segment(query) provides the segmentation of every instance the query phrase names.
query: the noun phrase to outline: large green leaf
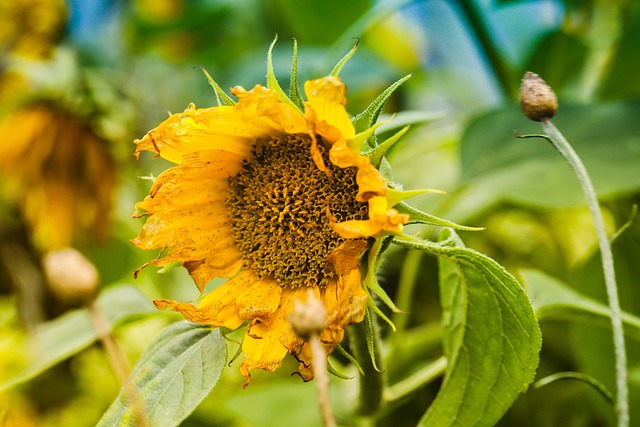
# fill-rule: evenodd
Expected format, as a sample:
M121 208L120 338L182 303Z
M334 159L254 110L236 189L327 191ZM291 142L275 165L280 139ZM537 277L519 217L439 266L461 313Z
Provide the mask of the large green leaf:
M164 329L151 343L140 358L116 399L99 422L97 426L136 426L142 423L155 427L167 427L179 425L207 395L219 380L226 362L226 343L218 329L184 322L177 322Z
M640 79L637 78L637 71L640 66L640 55L638 55L638 35L640 31L640 3L629 1L626 6L622 6L625 16L619 43L611 61L604 79L600 87L600 93L605 98L612 99L630 99L640 97Z
M490 258L464 247L452 230L447 229L440 244L402 236L395 239L396 243L439 256L441 299L443 311L443 342L448 364L444 382L435 400L420 422L420 426L489 426L495 424L533 380L538 363L538 356L541 346L540 330L527 295L512 275Z
M74 355L88 347L98 339L98 333L91 320L91 314L87 308L72 311L39 326L31 339L32 345L28 366L22 371L11 377L0 385L0 390L7 389L29 380L63 360ZM98 298L96 302L97 309L105 316L110 327L114 328L126 321L138 316L157 312L148 298L132 285L118 285L106 289Z
M539 124L528 121L516 106L485 114L473 120L467 128L460 144L462 174L461 187L447 215L462 222L500 202L507 202L539 208L560 208L584 204L584 199L576 178L562 159L544 139L515 139L514 130L522 134L541 133ZM586 106L561 105L554 122L577 151L589 172L600 197L607 198L640 190L640 174L636 173L640 160L640 102Z
M540 271L527 269L520 271L539 320L578 320L597 323L610 327L611 323L609 307L596 300L579 293L560 281ZM626 335L640 341L640 317L623 311L622 318Z

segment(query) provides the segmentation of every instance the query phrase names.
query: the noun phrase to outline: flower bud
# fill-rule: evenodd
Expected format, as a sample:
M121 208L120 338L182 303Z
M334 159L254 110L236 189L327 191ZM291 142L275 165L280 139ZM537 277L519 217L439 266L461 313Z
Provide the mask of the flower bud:
M523 77L520 89L520 101L522 110L526 117L535 121L541 121L544 119L549 119L555 115L558 109L558 103L557 98L551 87L541 78L537 74L530 72L526 72Z
M313 335L320 335L326 327L327 321L327 315L326 310L323 304L315 295L311 289L309 289L307 302L301 303L298 299L294 300L294 307L288 318L293 331L298 336L303 339L308 339Z
M97 270L81 253L74 249L69 248L49 252L44 256L42 261L44 272L50 288L57 297L64 302L72 304L87 303L93 299L97 293L99 280Z

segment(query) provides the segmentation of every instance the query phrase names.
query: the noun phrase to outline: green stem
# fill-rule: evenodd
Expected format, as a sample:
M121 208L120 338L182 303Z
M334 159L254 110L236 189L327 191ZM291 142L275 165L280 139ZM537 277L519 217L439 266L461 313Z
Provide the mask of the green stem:
M412 307L411 303L414 297L414 290L420 264L422 253L418 251L408 251L405 257L402 267L398 287L398 292L396 296L396 305L406 312L400 313L394 313L392 320L396 327L396 336L404 330L409 320L409 313Z
M496 48L491 38L488 26L482 16L476 1L468 0L458 0L458 4L469 25L470 26L482 52L484 57L486 57L504 97L510 99L515 89L512 84L513 80L512 74L510 68Z
M577 154L562 134L549 119L543 119L542 124L553 146L569 164L580 182L593 218L601 253L606 288L608 296L611 315L615 356L616 378L617 391L616 410L618 417L618 427L626 427L630 424L629 413L626 354L621 311L619 301L612 253L610 244L605 231L603 218L599 206L595 190L586 169Z
M381 406L384 384L383 372L377 370L369 353L369 344L367 336L367 329L364 321L353 325L347 329L353 354L363 371L359 378L359 405L356 412L361 415L372 415L376 413ZM379 355L378 341L379 341L375 327L375 322L372 322L374 329L373 337L368 338L373 340L374 354Z
M445 373L447 365L447 359L443 356L405 379L387 388L384 393L385 401L390 402L396 401L402 398L438 378Z

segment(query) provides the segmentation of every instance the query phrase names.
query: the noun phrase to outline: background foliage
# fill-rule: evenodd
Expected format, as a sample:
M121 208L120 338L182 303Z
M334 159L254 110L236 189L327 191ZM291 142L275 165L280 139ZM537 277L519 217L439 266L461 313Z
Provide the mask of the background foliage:
M558 93L561 107L555 122L585 161L600 196L611 233L627 222L640 193L639 79L640 3L629 0L425 0L421 1L159 0L19 0L0 5L0 27L1 58L0 113L5 117L20 106L43 100L69 110L98 134L114 159L116 180L107 238L89 234L72 242L97 266L101 279L98 302L129 366L141 358L155 335L181 317L153 309L149 301L158 297L189 301L198 292L182 268L160 275L148 268L134 283L131 273L150 257L128 244L142 223L130 218L135 201L143 199L150 185L138 176L158 175L167 165L161 161L134 161L132 140L143 135L171 112L181 111L192 101L198 106L214 105L216 98L196 65L203 65L224 88L264 82L266 50L277 29L280 40L274 51L275 72L284 83L290 73L291 37L298 39L300 80L324 75L360 36L360 48L341 74L349 89L349 111L358 113L386 87L408 73L415 73L392 97L385 112L409 111L431 119L426 124L414 127L388 156L396 179L408 188L442 188L450 193L445 196L425 196L412 202L425 211L466 224L486 227L485 231L460 233L466 245L495 259L525 284L542 329L543 345L536 380L564 370L586 373L615 393L612 340L605 309L606 299L595 235L578 186L568 169L544 141L514 139L514 133L537 133L540 129L522 116L517 105L518 80L526 69L540 74ZM29 240L17 197L0 196L0 396L0 426L94 426L118 395L120 386L92 322L91 309L59 297L40 280L24 282L22 276L40 277L40 249ZM394 385L441 356L443 331L438 276L451 265L403 248L392 247L382 266L379 280L405 314L390 314L399 330L395 333L383 328L383 352L389 382ZM188 426L320 425L313 386L289 377L296 364L290 359L276 374L256 373L249 389L241 390L237 362L218 376L219 360L202 381L217 382L216 387L181 425ZM532 426L614 426L613 406L586 382L565 379L523 393L497 424ZM632 421L640 422L640 297L638 288L640 227L636 218L613 243L628 344ZM378 422L380 426L417 425L442 384L436 380L388 406ZM331 403L339 419L348 419L355 381L332 378ZM331 365L350 376L357 373L347 360L335 355ZM221 337L193 330L202 349ZM0 145L12 144L6 132ZM191 364L190 354L176 363ZM238 346L230 341L230 356Z

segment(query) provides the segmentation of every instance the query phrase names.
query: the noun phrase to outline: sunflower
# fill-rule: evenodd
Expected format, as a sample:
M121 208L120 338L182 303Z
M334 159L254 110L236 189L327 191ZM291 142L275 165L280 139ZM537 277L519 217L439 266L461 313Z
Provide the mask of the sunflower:
M136 143L136 157L146 150L176 164L157 177L147 197L136 205L135 217L147 217L139 234L132 242L141 249L161 249L159 257L143 265L165 266L177 262L186 267L201 293L213 277L229 278L226 282L203 297L197 305L169 300L155 300L156 307L180 312L190 322L235 329L248 322L242 348L245 358L239 370L249 383L252 369L276 370L288 352L299 361L299 373L304 380L313 379L309 343L294 334L287 320L296 300L306 301L309 289L324 303L328 317L327 327L321 336L327 355L342 341L345 327L363 320L370 295L363 281L366 271L365 253L384 236L401 232L410 218L392 207L397 201L371 156L360 153L376 126L358 133L346 109L346 88L337 73L303 83L306 102L296 96L286 97L273 76L270 48L268 59L268 87L256 84L250 91L238 86L230 90L238 100L236 104L211 80L218 96L228 105L197 109L192 103L184 112L172 115Z
M4 183L0 190L0 195L18 207L28 227L35 246L42 251L50 251L95 237L104 238L108 235L108 220L115 181L115 163L107 148L106 143L83 118L65 108L50 101L40 100L20 107L0 117L0 179Z

